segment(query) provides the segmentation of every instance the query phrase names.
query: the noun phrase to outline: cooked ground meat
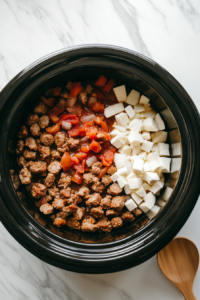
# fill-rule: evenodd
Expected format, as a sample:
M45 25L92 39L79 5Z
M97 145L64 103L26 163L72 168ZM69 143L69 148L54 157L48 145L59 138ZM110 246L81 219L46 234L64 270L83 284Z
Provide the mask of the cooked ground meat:
M48 188L48 192L50 196L51 195L53 197L59 196L59 190L55 185L50 188Z
M83 208L77 207L77 209L75 213L73 214L75 219L79 221L81 221L85 214L85 209L86 208L82 207Z
M98 193L94 193L87 199L89 200L85 201L86 205L89 206L99 206L101 201L101 195Z
M21 126L21 131L19 131L18 136L19 139L26 138L24 137L28 136L28 131L26 127L27 126L22 125L24 126Z
M43 173L47 171L47 163L43 161L38 161L34 162L32 161L30 162L29 163L29 170L32 174L36 174Z
M87 96L87 91L83 91L79 94L78 98L81 103L84 104L86 103L88 99Z
M40 117L39 122L40 127L43 129L46 127L48 127L49 123L49 116L48 115L44 115Z
M20 156L18 161L18 165L21 167L25 167L27 162L25 158L23 157L25 156Z
M80 230L80 228L81 226L79 221L74 217L71 217L66 220L66 225L71 229Z
M66 220L61 218L55 218L53 224L54 225L58 227L62 227L62 226L66 225Z
M88 196L90 192L89 188L85 187L81 187L78 192L78 195L82 197L87 197Z
M114 166L112 165L108 168L107 173L110 175L112 175L117 172L117 168Z
M35 124L31 125L30 130L31 134L35 137L39 136L40 134L40 127L37 123L33 123Z
M38 122L39 120L39 118L37 114L30 114L28 117L27 121L27 125L29 126L33 125L33 124Z
M16 190L19 188L20 184L19 178L17 174L15 174L14 170L10 170L10 174L12 182L13 182L14 188Z
M47 186L45 187L49 187L52 186L55 180L55 175L50 173L48 173L48 174L44 182L44 184Z
M93 173L98 175L99 174L101 170L102 164L101 162L97 162L92 165L91 170Z
M146 216L145 218L144 218L139 222L141 226L143 226L147 224L149 220Z
M133 213L135 217L140 217L138 216L142 215L142 210L138 208L135 208L133 211Z
M96 222L94 218L90 216L91 217L85 217L82 222L81 225L81 230L84 232L95 232L98 228L99 227L95 224Z
M34 108L34 113L37 114L46 114L47 113L47 109L44 103L42 102L40 102L38 106L36 106L35 110Z
M51 146L53 144L54 140L54 139L53 135L46 133L44 133L40 135L40 140L43 145L47 146Z
M65 107L66 105L66 100L62 98L61 97L56 105L57 107L62 108L60 107Z
M85 89L88 94L91 94L93 90L93 87L89 84L87 85L86 85Z
M64 133L63 132L60 132L56 133L56 134L54 138L55 138L55 143L57 147L61 147L66 141L66 137Z
M62 153L67 152L65 151L69 151L69 147L67 142L63 144L62 147L57 148L58 151Z
M16 153L19 154L21 154L23 151L25 144L24 146L24 141L22 140L18 140L17 145Z
M45 185L38 183L34 183L36 184L33 184L32 188L31 193L34 198L39 198L46 195L46 190L47 190Z
M69 138L67 141L68 146L72 149L73 148L74 148L78 147L80 142L79 143L79 139Z
M52 203L52 205L54 208L59 210L65 207L65 201L58 196L57 195Z
M25 146L29 147L30 150L34 150L37 151L37 145L36 140L32 137L27 137L25 140Z
M91 187L92 190L99 193L102 193L105 188L105 187L102 183L98 181L99 182L94 183Z
M108 194L105 198L101 199L101 206L105 209L110 209L111 205L111 201L112 197L109 195Z
M96 224L101 231L109 233L107 232L110 232L112 230L112 226L110 221L108 221L108 218L104 217L100 219L97 223L98 224Z
M67 99L69 95L68 91L63 91L60 96L63 98Z
M122 191L122 190L118 184L119 183L113 183L112 186L111 184L107 190L107 193L111 195L117 195L123 192Z
M68 81L66 85L66 89L70 91L73 84L72 81Z
M111 183L112 183L112 180L109 175L105 175L101 178L103 179L101 180L104 185L107 186Z
M30 159L35 160L36 158L36 152L34 151L29 150L25 150L23 153L23 154L26 159Z
M32 176L29 170L25 167L22 169L21 170L19 174L19 177L21 181L22 184L29 184L31 181Z
M67 216L68 216L76 212L77 208L78 208L76 204L72 204L68 206L67 206L62 209L63 212L67 214Z
M82 108L80 105L77 105L71 108L66 108L67 111L71 114L75 114L79 117L81 117L83 109Z
M72 200L73 199L75 204L81 203L82 202L82 198L78 195L78 192L74 192L74 190L72 194L71 195Z
M83 174L83 184L85 185L89 185L93 183L98 182L99 180L96 176L90 173L87 173Z
M61 173L60 180L58 182L58 187L60 188L64 188L64 189L71 184L71 176L68 175L64 173Z
M61 153L59 151L55 150L51 150L51 154L50 152L52 158L57 159L61 158Z
M108 209L107 211L106 209L106 217L111 218L117 217L119 215L119 211L118 213L117 211L112 209Z
M42 160L44 160L48 157L50 156L51 152L50 153L50 148L51 147L47 146L38 145L38 151L40 152L40 156Z
M42 197L40 200L35 202L35 204L38 208L39 207L45 203L46 203L52 200L52 197L49 195L45 195L47 196Z
M50 163L48 167L48 170L50 173L57 174L60 172L61 168L60 162L56 161L54 161Z
M61 190L60 193L63 198L69 198L71 195L71 188L69 187L66 188Z
M90 213L94 218L98 219L103 217L104 215L104 211L101 206L97 206L99 207L95 207L91 208Z
M51 214L53 213L53 209L52 205L51 205L48 203L44 203L44 204L40 206L40 211L44 214L46 215Z
M123 223L122 219L120 217L116 217L111 220L111 224L113 228L117 228L122 227Z
M122 214L122 220L125 222L133 222L135 219L132 213L130 212L126 212Z
M111 208L116 210L121 211L125 204L124 197L116 196L117 197L113 197L111 203Z

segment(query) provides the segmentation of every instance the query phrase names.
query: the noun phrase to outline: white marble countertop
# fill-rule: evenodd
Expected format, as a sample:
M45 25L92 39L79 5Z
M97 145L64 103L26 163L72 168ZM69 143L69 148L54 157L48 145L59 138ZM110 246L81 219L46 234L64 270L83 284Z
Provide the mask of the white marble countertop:
M98 0L0 0L0 90L20 71L35 60L53 51L73 45L93 43L100 43L117 45L137 51L153 59L169 71L186 89L200 111L199 85L200 63L200 4L199 0ZM162 274L158 267L155 257L137 267L121 272L104 275L84 275L61 270L43 262L29 253L16 242L0 223L0 299L5 300L41 300L47 299L59 300L63 299L72 300L100 300L105 299L114 300L153 300L184 299L181 294ZM178 235L186 237L194 241L200 250L199 220L200 202L199 200L189 219ZM200 269L193 286L197 298L200 299Z

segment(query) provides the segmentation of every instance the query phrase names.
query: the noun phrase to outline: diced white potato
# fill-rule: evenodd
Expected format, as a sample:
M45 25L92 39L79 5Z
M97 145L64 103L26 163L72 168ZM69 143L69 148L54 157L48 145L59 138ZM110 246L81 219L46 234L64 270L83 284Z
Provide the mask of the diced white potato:
M169 156L170 154L169 148L169 144L163 143L158 143L159 152L160 156Z
M128 124L129 123L129 119L127 113L121 113L116 115L115 114L115 118L118 125L124 126Z
M118 103L113 105L112 105L105 108L104 110L104 114L106 118L108 118L117 114L124 111L124 107L123 103Z
M159 152L158 144L154 144L151 150L151 152Z
M121 176L119 176L119 178L117 180L118 183L121 188L122 188L127 184L127 180L126 182L125 177Z
M169 187L166 187L165 191L162 197L163 200L168 201L173 191L173 189Z
M151 192L147 194L144 198L144 202L142 202L139 206L141 210L145 213L146 213L154 206L156 199L155 194L154 196Z
M151 138L150 133L146 131L143 131L142 134L144 140L150 140Z
M155 121L160 131L161 130L165 130L165 124L161 117L160 116L159 112L157 115L156 113L155 120Z
M139 159L135 159L133 165L133 172L138 174L142 174L143 172L144 161L143 160L138 158Z
M127 167L125 165L124 167L118 168L117 172L120 176L128 173Z
M117 129L122 132L125 132L126 130L126 126L123 126L114 124L113 127Z
M135 173L133 172L131 172L126 178L127 181L132 178L136 178L137 177Z
M128 115L130 119L134 117L135 116L135 112L131 105L130 105L126 107L125 110Z
M119 131L118 129L115 129L111 131L110 134L111 135L113 136L124 137L126 136L126 131L124 132Z
M163 188L164 184L159 181L157 181L157 182L152 185L154 186L151 186L150 191L155 194L157 193Z
M137 207L136 203L132 200L134 199L128 199L125 203L126 208L130 211L133 211L136 207L137 209Z
M141 119L141 117L140 113L136 113L134 117L132 118L135 119Z
M171 171L172 173L176 171L179 171L181 167L181 158L172 158L171 167Z
M152 138L152 142L157 143L166 142L167 138L167 135L168 133L164 131L160 131L156 132Z
M173 143L172 145L171 143L172 152L172 156L180 156L181 154L181 143Z
M145 160L146 160L147 156L147 153L146 152L142 152L138 154L138 158Z
M150 167L148 162L145 162L144 165L143 169L144 173L151 171Z
M136 192L139 196L143 198L144 196L145 198L146 192L143 186L142 186L137 190L136 191Z
M166 203L164 200L160 199L155 203L161 207L163 207L167 204Z
M150 99L143 95L140 97L139 103L147 105L149 103Z
M162 164L162 172L165 173L170 173L170 170L171 158L161 157L160 156L159 160Z
M147 152L150 152L153 146L153 142L152 142L145 140L142 145L141 148L143 150Z
M142 198L138 196L134 191L133 193L132 191L131 196L135 202L139 205L143 200Z
M159 159L159 153L157 152L151 152L153 153L149 153L147 157L147 161L150 162L151 161L155 161Z
M141 112L145 111L144 105L140 104L138 104L134 106L134 109L135 113Z
M145 181L142 185L142 187L143 187L145 191L149 191L150 189L150 185L148 185Z
M149 118L146 118L143 122L143 130L155 132L158 131L158 127L156 123L153 119L148 117Z
M113 91L119 103L120 102L125 102L127 97L125 85L121 85L123 86L120 86L113 88Z
M130 155L132 154L132 148L131 147L127 145L123 145L119 150L119 152L123 154Z
M132 148L136 146L136 147L140 145L142 142L143 144L143 138L141 134L139 133L132 132L128 135L128 139L130 144Z
M147 216L150 220L154 218L155 215L156 217L156 214L160 211L160 207L156 205L155 205L147 212L146 216L147 214Z
M132 106L136 105L139 101L140 97L140 93L137 91L133 89L132 89L128 96L127 97L126 101L124 101L128 104L132 105Z
M127 183L124 187L124 190L127 195L131 194L133 191L133 189L132 191Z
M117 168L123 167L125 165L126 161L126 156L125 154L115 153L114 156L114 161Z
M119 148L124 145L124 142L120 137L116 136L112 138L110 142L111 144L117 148Z
M151 172L157 172L160 167L162 167L162 163L156 160L155 161L151 161L150 160L149 165Z
M145 111L141 113L141 118L152 118L152 119L156 116L156 112L153 110L148 110L150 111Z
M136 178L132 178L128 179L128 182L130 189L137 189L141 187L142 183L143 183L141 178L134 177Z
M128 172L129 175L132 171L132 161L128 160L127 162L126 160L126 165Z
M111 178L113 182L116 182L119 177L119 173L117 172L114 173L114 174L109 177Z
M154 183L160 179L157 173L150 172L146 172L144 176L143 175L143 180L145 180L149 185L153 185Z
M132 147L132 155L134 156L140 153L141 153L142 149L141 151L140 147L134 147L136 146Z
M143 124L142 120L138 119L134 119L129 123L129 127L134 133L138 133L140 132L143 125Z

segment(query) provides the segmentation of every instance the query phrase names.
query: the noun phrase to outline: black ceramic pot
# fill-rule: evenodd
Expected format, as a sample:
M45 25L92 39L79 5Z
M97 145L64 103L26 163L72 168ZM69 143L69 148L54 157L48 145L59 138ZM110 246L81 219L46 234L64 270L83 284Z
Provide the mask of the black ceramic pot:
M13 237L30 252L47 263L71 271L87 273L108 273L123 270L140 264L153 256L172 240L187 220L194 207L199 195L200 186L199 182L200 176L200 121L199 114L193 102L182 86L164 69L153 61L135 52L117 47L104 45L86 45L63 49L40 59L19 73L14 79L10 81L0 94L0 126L1 130L0 141L1 148L0 163L0 215L2 223ZM39 223L33 218L34 212L25 202L20 201L13 187L9 172L11 168L16 169L16 158L12 150L12 143L15 143L16 131L20 125L25 115L32 106L40 93L53 85L70 80L78 80L84 78L97 76L100 74L115 78L118 82L136 89L150 98L157 111L165 111L162 115L166 123L169 134L169 143L180 139L182 146L182 161L181 170L172 195L169 201L159 214L148 224L134 234L130 227L126 227L117 233L110 234L108 239L106 234L99 239L91 235L82 238L79 234L69 233L65 237L57 235Z

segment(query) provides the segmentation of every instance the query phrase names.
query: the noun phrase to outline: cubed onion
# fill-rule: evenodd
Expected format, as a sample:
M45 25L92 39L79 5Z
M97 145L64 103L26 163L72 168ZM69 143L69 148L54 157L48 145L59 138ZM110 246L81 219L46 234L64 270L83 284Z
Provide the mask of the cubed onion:
M89 167L94 163L98 160L97 159L96 156L91 156L93 157L88 158L86 161L87 166Z
M75 106L77 98L69 97L68 99L67 97L66 103L66 107L67 107L71 108Z
M64 120L62 122L62 128L65 130L70 130L72 126L72 124Z
M96 118L94 114L87 113L89 114L84 114L80 119L80 120L82 123L85 122L90 122L94 120L96 119L94 118Z

